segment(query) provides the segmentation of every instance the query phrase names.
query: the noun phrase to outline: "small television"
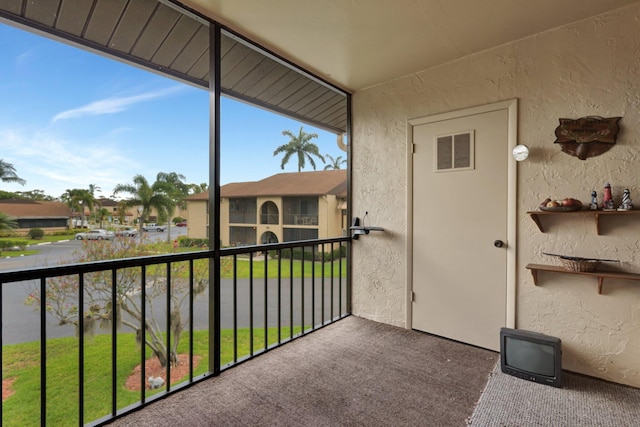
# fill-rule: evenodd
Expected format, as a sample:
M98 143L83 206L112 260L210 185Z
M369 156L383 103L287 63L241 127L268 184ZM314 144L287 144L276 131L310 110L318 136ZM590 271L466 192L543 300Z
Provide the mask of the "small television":
M500 344L501 366L501 372L527 380L556 387L561 387L562 376L561 355L561 339L540 333L531 331L507 328L502 327L500 333Z

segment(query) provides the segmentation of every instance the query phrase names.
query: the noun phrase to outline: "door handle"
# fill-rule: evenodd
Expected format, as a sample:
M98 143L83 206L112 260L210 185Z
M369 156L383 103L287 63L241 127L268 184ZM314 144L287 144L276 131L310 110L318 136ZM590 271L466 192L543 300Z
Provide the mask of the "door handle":
M499 240L495 240L493 244L494 244L495 247L500 248L504 246L504 242L503 241L498 239Z

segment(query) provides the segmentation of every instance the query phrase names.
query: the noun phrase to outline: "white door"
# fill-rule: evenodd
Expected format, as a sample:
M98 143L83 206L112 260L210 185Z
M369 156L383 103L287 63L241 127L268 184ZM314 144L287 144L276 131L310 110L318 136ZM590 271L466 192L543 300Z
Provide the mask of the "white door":
M413 220L412 275L413 297L412 310L412 328L493 350L499 350L499 328L507 325L507 258L508 216L509 110L505 109L472 114L413 126L414 153L412 158Z

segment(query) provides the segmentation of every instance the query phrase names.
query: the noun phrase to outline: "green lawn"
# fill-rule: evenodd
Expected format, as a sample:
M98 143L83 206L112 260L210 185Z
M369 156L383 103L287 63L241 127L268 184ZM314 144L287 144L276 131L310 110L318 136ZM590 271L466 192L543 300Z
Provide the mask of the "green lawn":
M16 257L34 255L40 252L37 250L23 250L25 251L18 250L12 251L4 250L0 252L0 257L11 257L9 258Z
M3 403L3 426L40 425L40 342L3 346L3 380L15 378L12 389L16 392ZM78 415L78 339L71 337L48 340L47 346L47 426L77 425ZM85 339L84 387L85 423L108 415L111 410L111 335L99 335ZM117 385L116 396L118 408L123 408L140 400L140 391L129 391L125 386L126 379L139 363L139 346L135 341L135 334L118 334L117 339ZM208 335L206 331L195 331L194 336L194 354L202 357L198 366L194 371L194 375L205 373L208 367ZM222 334L221 357L222 365L233 362L233 335L231 330L223 330ZM238 334L238 358L249 355L249 329L239 329ZM264 348L264 329L255 328L253 332L254 340L254 351ZM188 335L184 334L180 344L178 353L186 353L188 349ZM268 328L269 344L277 342L277 328ZM282 328L282 337L289 337L289 328ZM146 390L146 397L155 394L158 390ZM300 327L294 329L294 333L299 333Z
M57 236L59 235L53 236L46 235L39 239L31 239L27 236L0 237L0 242L12 242L19 241L26 242L26 245L36 245L40 243L53 242L64 240L75 239L75 233ZM0 251L0 257L16 257L34 255L40 252L34 249L18 250L7 250L5 249Z
M304 265L301 260L290 260L286 259L281 261L281 278L287 278L291 277L291 268L293 263L293 277L298 278L303 276L303 270L305 278L311 278L314 271L316 278L322 277L323 269L325 277L331 277L332 267L331 262L322 263L320 262L304 261ZM246 259L239 258L237 264L237 272L238 278L250 278L250 262ZM260 279L265 277L265 261L261 260L253 261L253 275L254 279ZM333 261L333 273L334 277L339 277L341 268L342 277L346 277L346 258ZM267 274L269 278L278 278L278 260L267 260ZM229 265L223 266L221 278L233 278L233 269L229 261Z
M39 239L30 239L29 236L0 237L0 241L10 241L17 240L26 241L30 245L35 245L39 243L50 242L55 242L63 240L75 239L75 232L67 234L51 236L53 235L45 235Z

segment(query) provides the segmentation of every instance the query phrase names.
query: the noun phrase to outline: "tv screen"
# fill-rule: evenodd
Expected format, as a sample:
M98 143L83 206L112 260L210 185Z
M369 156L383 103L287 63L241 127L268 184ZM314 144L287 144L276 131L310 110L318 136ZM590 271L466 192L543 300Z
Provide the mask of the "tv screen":
M501 368L504 373L524 379L557 387L561 387L561 339L531 331L506 328L501 328L500 338L501 354Z

